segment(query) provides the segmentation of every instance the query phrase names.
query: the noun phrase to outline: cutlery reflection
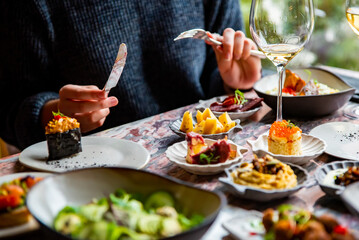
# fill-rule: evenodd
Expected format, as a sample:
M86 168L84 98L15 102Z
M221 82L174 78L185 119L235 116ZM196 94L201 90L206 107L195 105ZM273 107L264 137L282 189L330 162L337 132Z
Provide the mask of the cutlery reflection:
M216 40L212 38L211 33L206 31L202 29L193 29L183 32L178 36L174 39L174 41L181 40L179 39L191 38L205 40L213 43L217 45L222 45L222 42ZM263 52L256 50L250 50L252 56L256 56L260 58L266 58L265 54Z

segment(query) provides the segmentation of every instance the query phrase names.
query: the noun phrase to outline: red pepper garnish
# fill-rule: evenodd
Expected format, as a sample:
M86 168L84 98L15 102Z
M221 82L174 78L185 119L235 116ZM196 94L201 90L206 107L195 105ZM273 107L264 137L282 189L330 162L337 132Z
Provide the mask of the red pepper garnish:
M336 225L338 226L334 227L333 232L338 234L345 235L347 232L347 228L341 225Z
M227 98L223 100L222 105L224 106L228 106L236 104L236 100L234 96L231 96L227 97Z
M254 236L258 234L255 232L249 232L250 237L251 236Z
M296 96L296 94L295 90L294 90L291 88L283 88L282 91L283 93L287 93L292 95L295 96Z
M55 120L58 120L62 118L66 118L64 114L63 114L58 110L57 114L56 112L52 112Z

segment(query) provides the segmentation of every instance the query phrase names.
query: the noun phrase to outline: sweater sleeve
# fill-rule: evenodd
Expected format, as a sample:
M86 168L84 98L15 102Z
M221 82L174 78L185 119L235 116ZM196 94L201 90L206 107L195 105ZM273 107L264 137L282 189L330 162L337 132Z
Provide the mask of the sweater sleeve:
M0 51L2 54L0 68L0 97L1 101L0 108L1 121L0 136L7 142L23 149L32 144L45 139L44 131L41 126L40 114L43 105L48 101L52 99L58 98L57 89L55 78L50 75L51 69L49 45L49 32L43 18L35 5L32 1L1 1L0 6L0 31L4 36L0 38Z
M235 30L243 30L243 22L242 15L239 4L239 0L204 0L205 6L205 26L207 30L213 33L217 33L222 34L226 28L232 28ZM223 81L220 75L217 65L215 54L211 46L207 46L207 59L205 64L203 73L201 77L201 82L208 98L216 96L225 94L223 85Z

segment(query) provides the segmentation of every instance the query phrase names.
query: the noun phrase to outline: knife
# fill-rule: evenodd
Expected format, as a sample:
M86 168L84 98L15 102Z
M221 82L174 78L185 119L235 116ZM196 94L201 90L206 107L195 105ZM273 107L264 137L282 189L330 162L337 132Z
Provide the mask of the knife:
M123 71L123 69L125 65L127 54L127 47L125 43L121 43L116 59L111 72L107 81L105 85L103 90L108 94L111 89L112 88L116 86Z

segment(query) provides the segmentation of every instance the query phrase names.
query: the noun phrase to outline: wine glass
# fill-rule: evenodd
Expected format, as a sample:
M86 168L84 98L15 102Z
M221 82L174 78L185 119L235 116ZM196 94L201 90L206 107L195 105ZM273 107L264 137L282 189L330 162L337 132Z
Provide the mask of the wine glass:
M250 31L253 39L257 46L276 67L279 76L277 106L277 112L276 121L282 121L282 89L284 73L285 68L289 61L295 57L304 47L304 45L308 42L313 30L314 24L314 17L313 4L312 0L252 0L250 15Z
M346 0L346 17L349 24L349 25L356 35L359 37L359 0ZM359 106L355 105L349 105L345 110L345 115L348 116L355 118L359 118Z

